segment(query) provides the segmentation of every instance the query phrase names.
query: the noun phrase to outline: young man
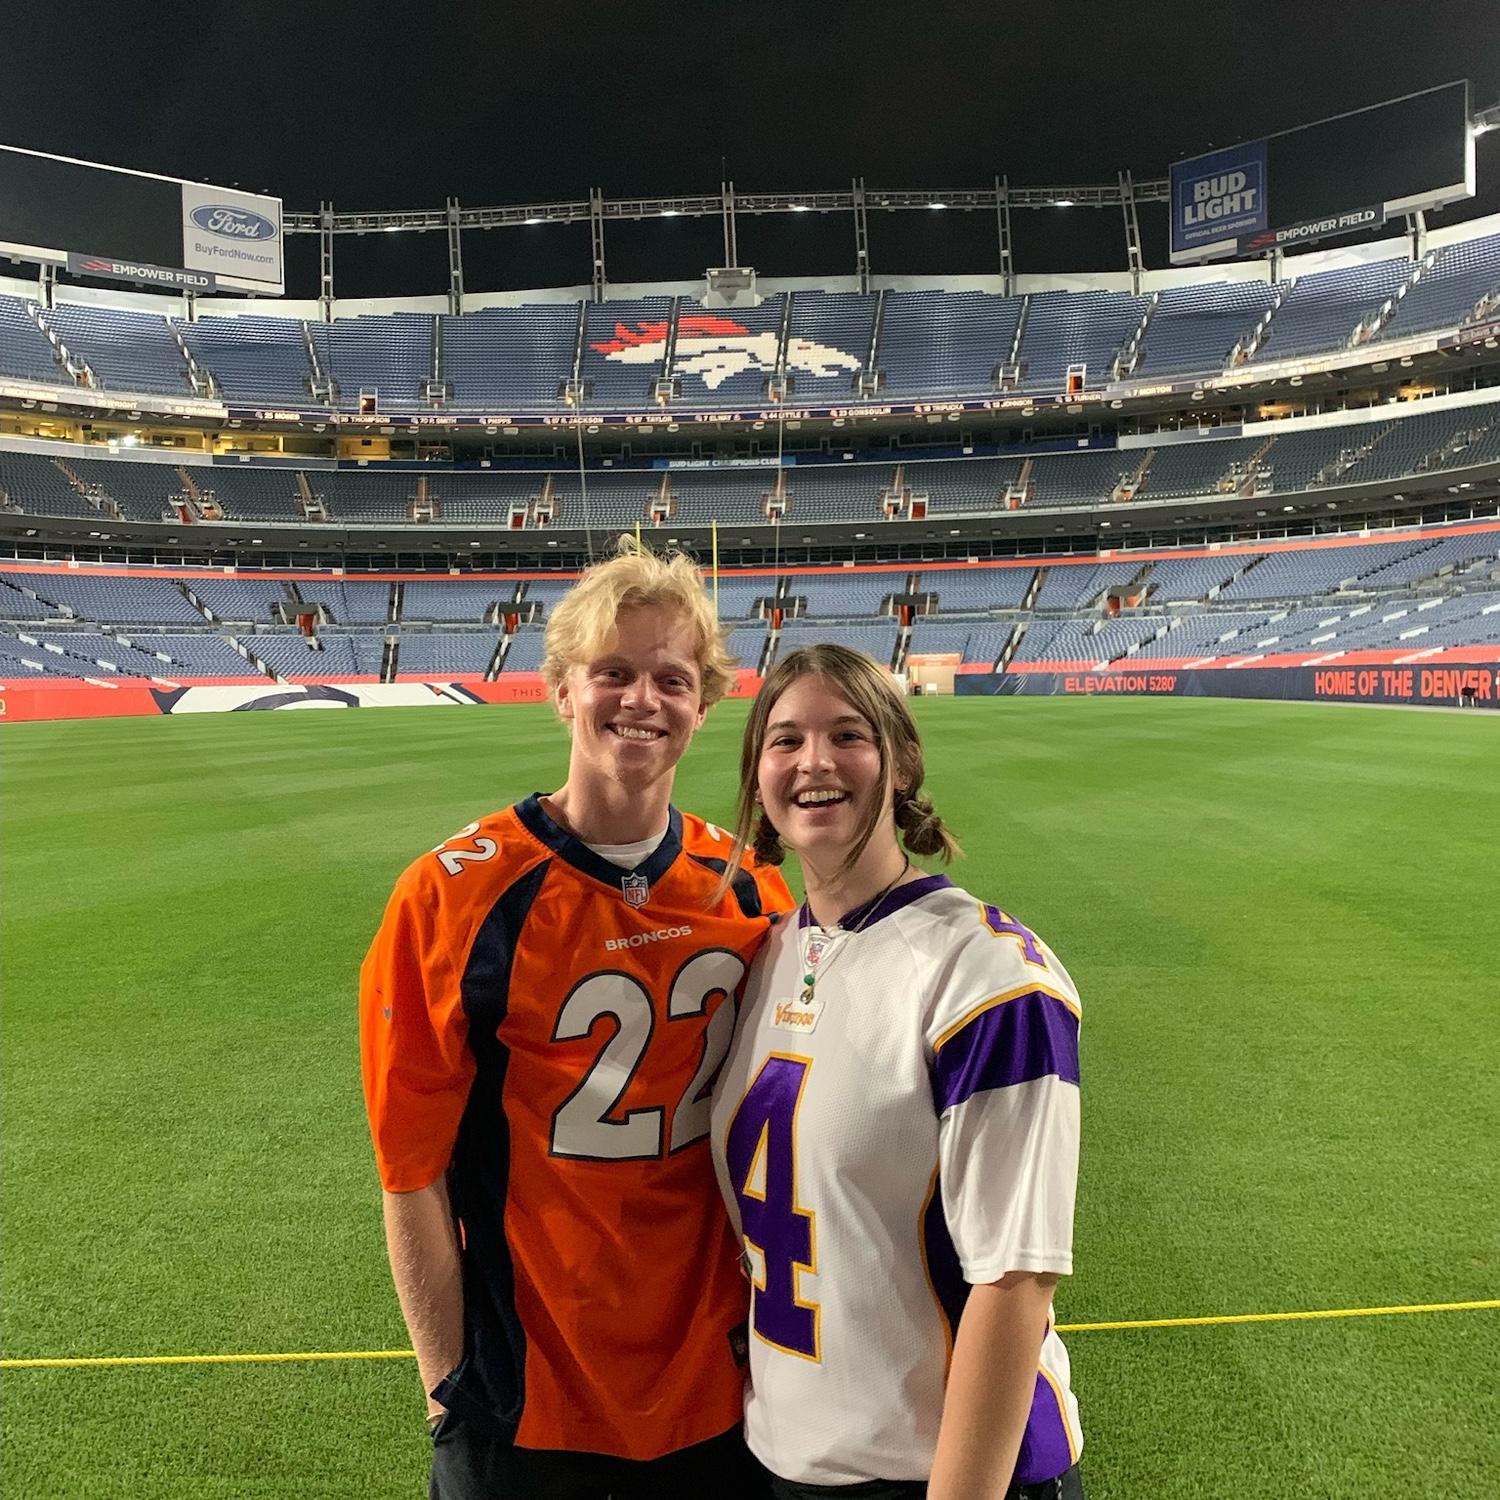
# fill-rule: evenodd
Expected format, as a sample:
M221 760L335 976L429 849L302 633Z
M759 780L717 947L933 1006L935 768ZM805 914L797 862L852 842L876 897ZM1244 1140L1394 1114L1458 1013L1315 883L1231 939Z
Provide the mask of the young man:
M715 1184L708 1144L710 1089L733 1035L736 989L773 916L793 903L775 871L741 869L720 896L729 836L670 805L675 767L733 673L699 573L687 558L661 559L631 548L593 569L553 611L542 672L572 741L566 783L467 826L402 875L360 976L363 1071L394 1279L429 1399L435 1500L596 1500L665 1494L752 1495L764 1483L740 1436L747 1290Z

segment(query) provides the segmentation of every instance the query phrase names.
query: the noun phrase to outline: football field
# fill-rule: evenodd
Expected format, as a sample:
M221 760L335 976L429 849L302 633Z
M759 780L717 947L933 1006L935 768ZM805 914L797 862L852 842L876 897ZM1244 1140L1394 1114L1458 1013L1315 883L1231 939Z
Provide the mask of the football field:
M1090 1500L1494 1495L1500 1468L1500 1309L1451 1306L1500 1298L1500 716L1195 700L1016 700L918 700L933 796L968 851L954 878L1038 929L1070 968L1083 996L1084 1152L1073 1275L1056 1297L1084 1422ZM3 1444L0 1491L19 1500L190 1500L413 1497L425 1493L423 1404L387 1268L358 1075L355 972L399 869L473 817L562 780L567 741L547 708L518 708L267 713L7 726L0 734L3 837ZM730 817L743 703L718 707L679 772L677 802L717 820ZM35 1367L19 1361L194 1356L194 1362ZM1360 1316L1238 1322L1237 1315L1332 1311Z

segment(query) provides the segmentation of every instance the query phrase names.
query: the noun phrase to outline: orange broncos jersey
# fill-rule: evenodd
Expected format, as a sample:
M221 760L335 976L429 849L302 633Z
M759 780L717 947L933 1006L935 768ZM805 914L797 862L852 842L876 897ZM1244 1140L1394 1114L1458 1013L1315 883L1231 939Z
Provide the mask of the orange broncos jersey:
M794 904L779 874L764 867L740 870L729 893L709 906L732 842L726 833L673 809L663 844L632 872L605 861L559 827L534 797L466 828L402 874L361 972L362 1059L367 1107L382 1184L393 1193L423 1188L446 1173L464 1261L465 1356L434 1394L446 1405L524 1446L651 1459L718 1435L741 1419L743 1375L738 1347L749 1295L716 1185L708 1144L710 1087L733 1037L736 990L773 917Z

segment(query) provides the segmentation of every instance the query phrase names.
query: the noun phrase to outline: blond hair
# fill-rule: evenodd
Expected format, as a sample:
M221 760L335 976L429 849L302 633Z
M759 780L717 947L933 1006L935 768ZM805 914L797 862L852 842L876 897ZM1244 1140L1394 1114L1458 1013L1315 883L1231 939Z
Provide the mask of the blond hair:
M700 675L700 698L706 707L720 701L735 683L737 661L726 650L728 631L719 624L696 562L679 551L659 556L627 534L620 537L614 556L592 566L552 610L545 630L542 674L549 694L553 694L570 669L597 657L615 626L622 610L653 606L681 614L695 630L695 659Z
M777 701L799 678L820 677L871 725L881 755L882 789L843 866L851 871L884 818L892 815L906 850L917 856L935 856L948 863L963 852L929 799L920 795L926 771L920 736L904 695L890 672L864 653L834 643L800 647L779 660L765 679L754 702L743 734L734 846L727 868L735 869L749 846L761 863L780 864L785 852L775 828L758 805L758 770L770 715Z

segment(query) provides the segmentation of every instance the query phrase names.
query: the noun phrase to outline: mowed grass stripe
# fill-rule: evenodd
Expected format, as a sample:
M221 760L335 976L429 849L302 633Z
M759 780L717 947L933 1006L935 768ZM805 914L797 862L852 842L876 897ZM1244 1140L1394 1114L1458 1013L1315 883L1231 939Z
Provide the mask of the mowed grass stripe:
M933 794L970 851L955 877L1041 930L1070 968L1084 998L1084 1153L1073 1276L1058 1289L1058 1314L1069 1325L1101 1323L1122 1307L1168 1307L1190 1320L1248 1300L1273 1308L1427 1305L1500 1296L1500 1098L1484 1084L1500 1062L1492 1001L1500 912L1492 898L1500 724L1489 716L1360 715L1274 704L919 700ZM357 1350L407 1343L387 1274L357 1072L354 973L399 868L477 814L559 781L567 744L545 708L332 712L7 727L0 733L5 1004L0 1154L6 1185L0 1289L10 1350L207 1348ZM1253 1341L1212 1326L1186 1337L1078 1338L1073 1370L1084 1411L1091 1497L1268 1494L1267 1451L1280 1478L1353 1500L1425 1469L1440 1425L1450 1490L1482 1494L1500 1459L1490 1393L1500 1388L1500 1343L1494 1318L1392 1317L1265 1326ZM58 1424L69 1372L35 1369L5 1408L0 1488L20 1494L180 1497L306 1493L376 1497L421 1492L420 1395L408 1364L394 1360L119 1372ZM728 817L743 705L716 708L678 777L681 806Z
M120 1367L378 1360L415 1358L413 1349L362 1351L306 1351L134 1356L69 1357L0 1359L0 1370L105 1368ZM1098 1332L1356 1318L1500 1309L1500 1300L1353 1309L1307 1310L1055 1325L1058 1333Z

